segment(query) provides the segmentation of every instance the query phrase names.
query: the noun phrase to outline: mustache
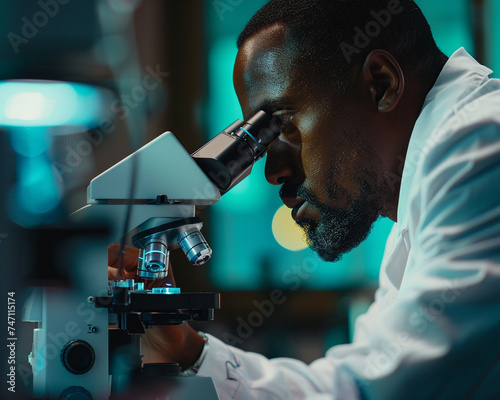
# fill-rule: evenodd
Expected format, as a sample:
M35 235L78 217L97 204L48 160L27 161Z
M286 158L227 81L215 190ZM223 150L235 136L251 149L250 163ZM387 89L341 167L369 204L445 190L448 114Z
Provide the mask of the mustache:
M279 191L279 195L281 199L293 197L298 197L299 188L302 186L298 185L284 183L281 187Z
M297 195L300 197L306 200L306 201L314 206L319 208L320 210L324 207L326 207L326 205L321 203L317 197L312 191L308 189L303 186L298 187Z
M312 205L317 207L321 209L328 207L320 202L315 194L311 190L306 188L302 185L298 185L294 184L284 183L280 189L279 193L280 199L288 198L299 197L303 199Z

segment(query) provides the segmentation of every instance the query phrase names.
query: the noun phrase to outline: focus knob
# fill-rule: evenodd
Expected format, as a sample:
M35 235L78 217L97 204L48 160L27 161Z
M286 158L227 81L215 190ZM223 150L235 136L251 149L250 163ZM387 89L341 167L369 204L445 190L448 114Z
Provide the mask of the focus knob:
M72 386L67 388L63 391L59 397L59 400L93 400L91 393L82 387L80 386Z
M82 340L73 340L65 345L61 352L61 361L65 368L70 372L74 374L83 374L89 371L93 367L95 360L95 352L90 344Z

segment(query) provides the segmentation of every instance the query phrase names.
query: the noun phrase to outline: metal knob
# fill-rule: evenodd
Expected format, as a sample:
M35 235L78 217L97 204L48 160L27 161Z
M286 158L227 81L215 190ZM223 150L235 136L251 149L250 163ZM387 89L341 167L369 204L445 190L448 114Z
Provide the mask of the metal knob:
M93 367L95 360L95 354L91 345L83 340L73 340L65 345L61 352L61 361L65 368L71 373L79 375L88 372Z
M90 392L84 388L80 386L73 386L66 388L61 394L58 400L93 400L93 398Z

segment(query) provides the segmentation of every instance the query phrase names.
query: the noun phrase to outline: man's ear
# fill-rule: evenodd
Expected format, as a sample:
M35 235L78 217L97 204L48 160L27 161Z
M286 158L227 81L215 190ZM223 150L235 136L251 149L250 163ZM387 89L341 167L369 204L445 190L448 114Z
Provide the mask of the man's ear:
M362 75L369 88L371 97L379 112L386 113L395 109L401 98L405 87L404 74L399 64L393 56L385 50L374 50L368 54L362 67Z

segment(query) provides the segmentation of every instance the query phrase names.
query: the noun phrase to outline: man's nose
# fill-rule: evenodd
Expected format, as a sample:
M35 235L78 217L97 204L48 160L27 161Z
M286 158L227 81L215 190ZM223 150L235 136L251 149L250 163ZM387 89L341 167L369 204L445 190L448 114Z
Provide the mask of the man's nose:
M265 171L266 180L271 184L276 185L280 185L291 179L294 175L294 171L292 159L292 155L291 155L287 145L277 139L269 146L267 156Z

